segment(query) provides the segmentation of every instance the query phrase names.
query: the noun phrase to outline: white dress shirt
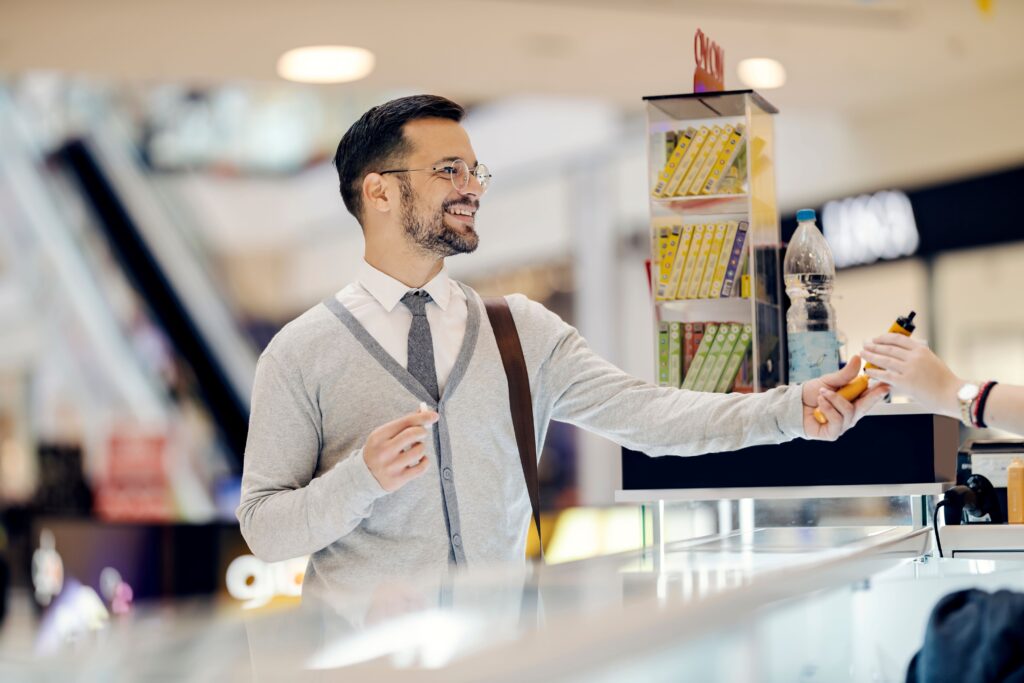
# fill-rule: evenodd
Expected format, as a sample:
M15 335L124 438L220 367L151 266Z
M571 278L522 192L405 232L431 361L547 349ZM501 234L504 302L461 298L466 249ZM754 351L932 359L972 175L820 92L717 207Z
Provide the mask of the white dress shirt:
M355 281L336 293L337 300L344 305L367 331L401 366L407 368L408 337L412 322L412 313L400 300L409 291L426 291L433 300L426 305L426 315L431 331L438 388L442 393L462 345L466 330L468 312L466 295L460 286L448 276L447 267L443 266L438 274L421 288L410 288L394 278L374 268L364 261L361 265Z

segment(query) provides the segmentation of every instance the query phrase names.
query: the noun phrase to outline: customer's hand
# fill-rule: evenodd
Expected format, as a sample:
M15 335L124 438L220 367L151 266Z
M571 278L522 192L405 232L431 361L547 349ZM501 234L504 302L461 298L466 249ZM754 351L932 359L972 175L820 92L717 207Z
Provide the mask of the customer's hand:
M865 392L852 403L835 392L850 382L858 375L861 363L859 356L853 356L845 367L837 372L825 375L802 385L803 419L806 438L810 439L832 441L851 428L879 401L890 391L890 387L883 383L871 388ZM815 408L819 408L828 420L826 424L819 424L813 414Z
M956 376L942 360L922 342L896 333L886 333L864 345L863 358L880 368L865 371L869 376L890 384L897 392L910 396L928 410L936 413L960 417L959 403L957 399L958 390L966 382Z
M363 449L363 458L368 468L383 489L389 492L396 491L410 481L420 476L426 471L429 461L425 454L425 446L423 442L429 437L430 431L424 427L435 423L439 416L434 411L412 413L378 427L369 435Z

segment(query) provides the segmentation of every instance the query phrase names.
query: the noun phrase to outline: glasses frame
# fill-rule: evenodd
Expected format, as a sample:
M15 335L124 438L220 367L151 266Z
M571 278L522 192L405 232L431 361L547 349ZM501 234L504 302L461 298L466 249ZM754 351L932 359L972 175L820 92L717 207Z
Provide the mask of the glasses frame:
M397 173L428 171L435 173L447 173L452 185L460 194L464 194L469 185L469 177L472 176L476 178L483 194L488 188L492 177L487 166L478 162L475 167L470 168L467 162L459 157L441 162L430 167L411 169L391 169L377 172L382 175ZM453 165L460 162L465 166L467 171L465 184L460 188L456 183L456 173ZM452 171L445 171L445 167L451 167Z

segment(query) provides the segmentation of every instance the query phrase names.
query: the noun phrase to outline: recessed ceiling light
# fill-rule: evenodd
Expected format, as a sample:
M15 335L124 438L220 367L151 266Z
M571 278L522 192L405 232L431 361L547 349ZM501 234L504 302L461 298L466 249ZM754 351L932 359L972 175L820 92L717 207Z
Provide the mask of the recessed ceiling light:
M277 71L280 76L288 80L305 83L338 83L354 81L365 77L374 69L375 61L374 54L364 48L345 46L308 46L293 49L283 54L277 62Z
M786 79L786 74L784 66L774 59L764 58L752 58L743 60L738 64L737 71L740 80L750 88L759 89L770 89L784 86Z

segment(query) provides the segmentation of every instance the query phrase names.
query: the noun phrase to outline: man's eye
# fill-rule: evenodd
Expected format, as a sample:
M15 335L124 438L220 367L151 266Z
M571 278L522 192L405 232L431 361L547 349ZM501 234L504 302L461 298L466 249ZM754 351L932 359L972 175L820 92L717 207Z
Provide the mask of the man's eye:
M450 175L454 174L457 170L452 166L445 166L441 167L437 167L435 170L438 174Z

